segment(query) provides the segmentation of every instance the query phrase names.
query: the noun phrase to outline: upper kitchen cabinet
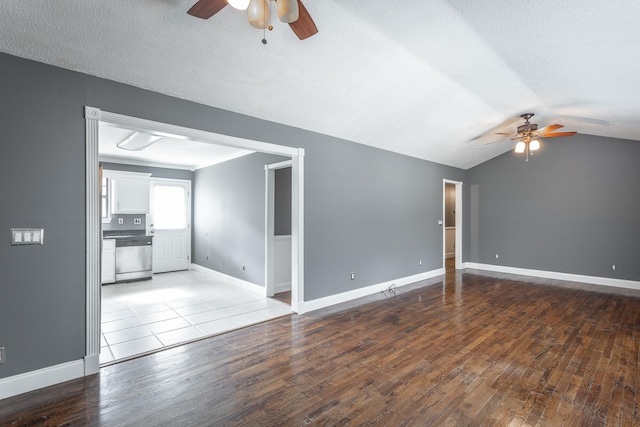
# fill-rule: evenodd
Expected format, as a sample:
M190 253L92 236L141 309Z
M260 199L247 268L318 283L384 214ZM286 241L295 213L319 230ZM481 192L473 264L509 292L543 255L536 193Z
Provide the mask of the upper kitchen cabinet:
M149 179L151 174L106 170L105 169L104 174L111 182L111 212L115 214L143 214L149 212Z

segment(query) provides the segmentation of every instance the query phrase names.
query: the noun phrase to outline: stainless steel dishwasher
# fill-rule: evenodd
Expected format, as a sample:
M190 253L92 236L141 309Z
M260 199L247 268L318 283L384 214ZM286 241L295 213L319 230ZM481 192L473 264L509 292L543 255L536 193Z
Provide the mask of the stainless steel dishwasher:
M136 235L132 236L122 236L116 237L115 262L115 278L116 282L135 280L150 278L152 275L152 245L153 237L144 235Z

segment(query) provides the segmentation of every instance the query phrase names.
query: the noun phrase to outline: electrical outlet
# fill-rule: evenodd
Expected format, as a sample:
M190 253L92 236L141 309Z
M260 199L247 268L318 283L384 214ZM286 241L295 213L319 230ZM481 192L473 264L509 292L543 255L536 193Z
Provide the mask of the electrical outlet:
M4 364L6 360L5 358L6 356L5 348L4 347L0 347L0 364Z
M141 223L141 218L134 218L134 225L140 225Z
M351 280L355 280L355 274L356 273L352 272L350 278L351 276Z
M122 218L118 218L118 223L119 225L123 225L124 223L124 219Z
M616 270L617 266L616 268L616 264L612 264L612 268L611 266L612 270Z
M246 271L246 266L242 266L242 271Z
M499 254L496 254L495 257L497 260L499 258Z
M420 258L419 262L419 266L422 266L422 261Z

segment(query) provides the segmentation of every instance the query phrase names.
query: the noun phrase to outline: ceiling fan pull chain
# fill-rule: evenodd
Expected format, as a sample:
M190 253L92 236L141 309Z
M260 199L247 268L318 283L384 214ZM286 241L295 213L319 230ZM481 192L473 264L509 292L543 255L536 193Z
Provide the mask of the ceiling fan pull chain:
M262 42L265 46L267 44L266 35L266 27L267 26L263 27L263 37ZM266 8L264 8L263 11L263 20L266 21ZM267 4L268 7L270 12L270 4ZM270 26L270 21L269 24ZM267 3L269 3L268 1Z

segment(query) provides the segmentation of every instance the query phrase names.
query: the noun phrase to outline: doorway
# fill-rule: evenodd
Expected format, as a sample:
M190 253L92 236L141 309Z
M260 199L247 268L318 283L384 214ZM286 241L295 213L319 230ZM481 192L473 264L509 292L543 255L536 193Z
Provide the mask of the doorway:
M291 299L292 236L291 169L292 161L285 161L265 166L265 181L266 185L265 192L265 244L265 273L266 295L270 297L275 297L288 303Z
M155 178L151 178L149 187L150 195L150 209L147 234L153 235L153 274L185 270L189 268L191 245L190 223L191 219L191 182L183 180Z
M462 268L462 182L446 180L443 180L443 266L446 274Z
M277 155L292 158L292 263L291 268L292 286L290 311L300 312L304 291L304 172L304 149L284 146L250 140L158 122L102 111L100 109L86 106L85 111L86 149L86 265L86 326L85 375L97 373L100 367L101 327L101 259L100 255L102 242L100 217L98 144L100 122L133 130L147 132L155 135L207 143Z

